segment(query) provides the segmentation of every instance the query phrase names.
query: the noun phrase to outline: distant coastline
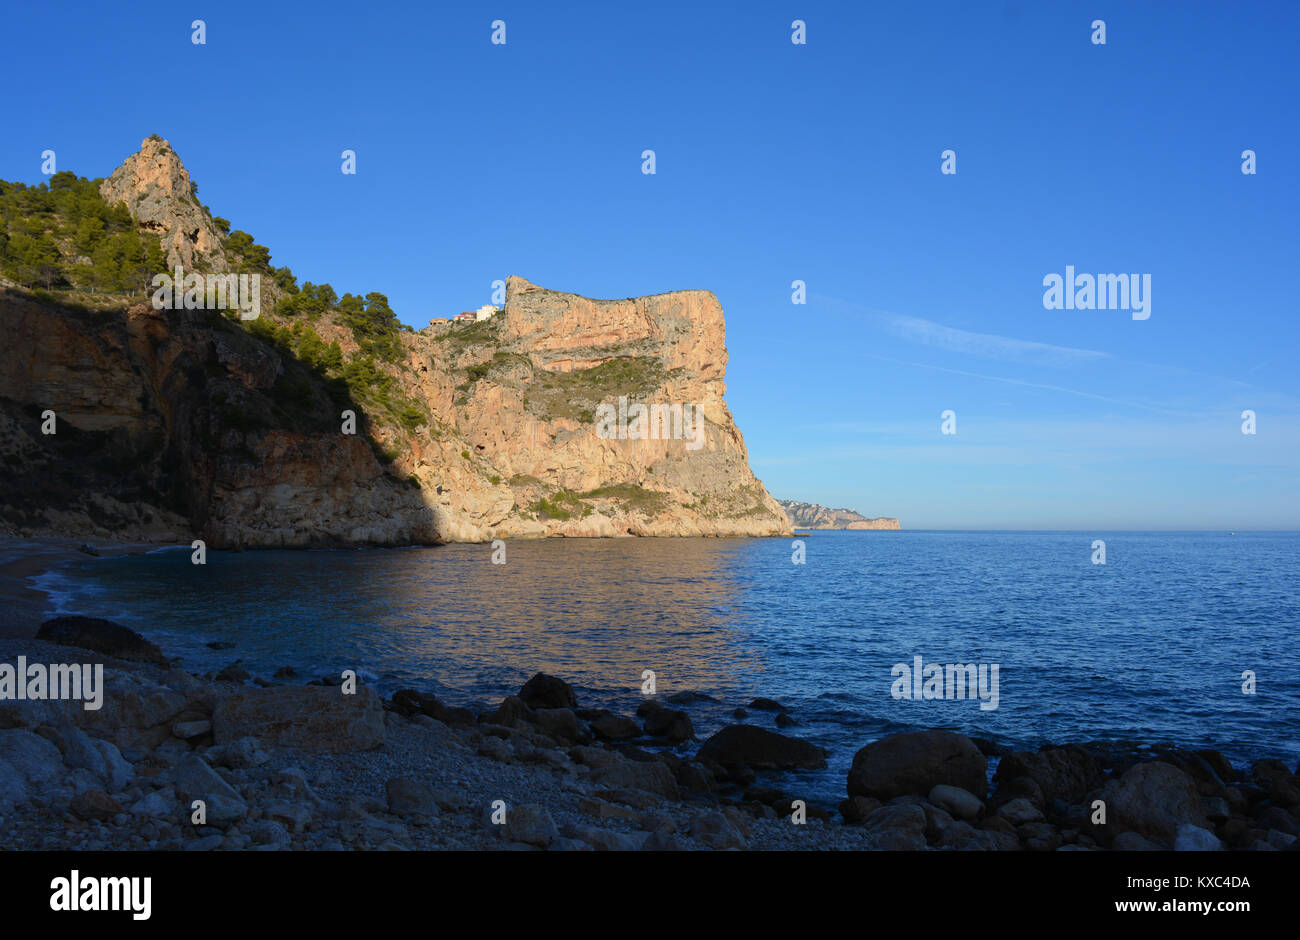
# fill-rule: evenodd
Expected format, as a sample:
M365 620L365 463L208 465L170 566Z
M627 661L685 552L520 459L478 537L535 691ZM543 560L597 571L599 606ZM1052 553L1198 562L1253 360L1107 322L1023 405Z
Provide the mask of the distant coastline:
M789 500L777 500L779 504L789 517L796 528L807 529L864 530L899 530L901 527L898 518L882 517L871 518L850 509L834 509L812 503Z

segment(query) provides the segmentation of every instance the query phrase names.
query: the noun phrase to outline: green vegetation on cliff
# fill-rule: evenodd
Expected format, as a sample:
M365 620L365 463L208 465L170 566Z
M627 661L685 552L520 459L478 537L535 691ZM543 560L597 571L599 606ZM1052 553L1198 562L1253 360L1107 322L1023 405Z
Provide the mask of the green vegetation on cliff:
M594 420L596 407L603 402L614 403L620 395L633 399L645 396L659 389L671 375L659 359L649 356L614 358L591 368L564 372L536 371L525 395L524 405L531 414L544 420L567 419L584 423Z
M54 174L49 181L35 186L0 180L0 272L24 287L136 295L149 291L152 276L167 269L159 238L140 232L124 205L109 206L99 193L99 183L65 171Z

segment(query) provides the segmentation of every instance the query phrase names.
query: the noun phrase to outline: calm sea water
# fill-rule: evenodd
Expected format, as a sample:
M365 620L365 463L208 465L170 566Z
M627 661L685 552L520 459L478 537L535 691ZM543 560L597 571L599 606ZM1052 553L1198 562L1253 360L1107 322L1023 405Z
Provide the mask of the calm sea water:
M655 671L659 694L694 691L711 697L688 707L701 738L727 722L733 709L762 694L786 704L800 725L786 730L832 749L830 769L786 780L814 799L838 800L854 750L883 734L917 727L947 727L1018 746L1105 738L1216 747L1237 760L1300 756L1300 603L1296 593L1300 534L1292 533L820 532L805 538L806 564L793 564L791 540L643 539L509 542L506 564L494 565L487 544L384 550L209 553L207 566L193 566L187 550L83 562L43 577L62 611L109 617L139 629L194 671L217 669L239 658L262 676L289 664L306 678L353 668L387 692L407 685L436 693L453 704L491 705L539 670L564 677L577 687L580 704L634 710L644 669ZM999 664L998 709L981 711L978 700L898 700L891 696L892 667L921 655L926 663ZM1093 539L1106 539L1106 565L1091 564ZM1242 694L1244 670L1257 673L1258 694ZM753 711L749 721L773 728L771 715ZM212 651L209 641L234 642L234 650Z

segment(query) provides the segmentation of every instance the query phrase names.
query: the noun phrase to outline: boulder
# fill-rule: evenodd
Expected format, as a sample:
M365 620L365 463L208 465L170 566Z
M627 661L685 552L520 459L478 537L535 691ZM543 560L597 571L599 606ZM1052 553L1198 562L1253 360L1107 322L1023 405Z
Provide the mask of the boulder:
M22 729L0 730L0 805L21 803L33 796L38 789L59 778L65 771L61 755L57 747L37 734Z
M590 721L590 726L594 734L602 740L615 741L632 739L641 736L641 728L630 718L610 712L603 712Z
M667 799L676 800L680 798L679 789L674 775L667 765L658 761L649 762L622 760L593 769L590 780L604 788L621 788L644 791Z
M944 809L957 819L968 820L977 818L984 808L983 802L973 794L961 788L945 784L938 784L929 791L928 798L930 802Z
M1002 805L997 811L996 815L1006 820L1017 827L1036 822L1042 821L1044 817L1042 811L1029 800L1023 797L1018 797Z
M57 726L42 726L37 731L38 735L56 745L61 754L63 764L70 769L85 769L102 781L107 770L104 756L91 738L75 725L63 723Z
M406 717L422 714L448 725L471 726L476 723L476 717L473 711L467 708L448 706L443 703L434 695L405 688L394 693L392 700L394 709Z
M489 723L509 727L515 727L523 723L530 723L534 721L535 715L534 710L518 696L510 695L503 700L494 712L487 715L484 720Z
M959 851L996 851L999 847L996 837L991 833L977 829L967 822L958 819L942 831L935 843L937 847L950 848Z
M638 714L643 716L645 731L648 735L665 739L672 744L681 743L694 738L694 730L689 715L684 711L667 707L654 700L646 700L638 709Z
M1189 824L1205 828L1208 824L1203 811L1200 794L1194 782L1186 773L1170 764L1155 760L1131 766L1119 780L1110 780L1099 796L1106 803L1108 827L1116 834L1129 830L1168 847L1174 846L1180 825Z
M711 760L725 768L746 767L760 769L819 769L826 766L827 751L809 742L750 725L730 725L722 729L706 740L697 753L697 760Z
M538 708L533 715L534 721L538 728L549 737L564 744L580 743L590 738L584 731L574 710L567 708Z
M632 834L621 833L586 824L574 824L566 827L565 832L568 837L590 845L597 851L637 851L648 837L648 833L640 832Z
M910 794L928 794L936 785L943 784L959 787L977 796L987 793L987 759L968 737L949 731L935 730L903 733L888 736L866 746L856 753L848 777L847 787L849 796L873 796L883 800Z
M374 749L385 741L384 715L379 698L369 686L359 686L354 694L343 694L341 689L322 686L290 686L271 689L241 689L227 696L217 705L212 718L214 739L219 746L251 734L265 744L334 753Z
M532 708L577 708L577 699L572 687L566 682L556 677L537 672L520 690L519 697L523 702Z
M865 821L881 805L881 801L874 798L864 797L849 797L839 803L839 810L846 823L857 823Z
M863 825L867 831L879 834L889 832L910 836L918 836L920 841L919 848L924 848L927 825L927 817L922 805L913 804L887 804L878 808L867 817Z
M1175 851L1219 851L1224 848L1223 844L1211 831L1195 825L1185 824L1178 827L1174 844Z
M116 745L109 741L101 740L94 740L93 744L100 753L104 761L105 769L104 779L106 784L112 792L118 792L125 788L135 774L134 768L124 757Z
M160 648L129 628L101 618L78 616L60 616L44 622L38 630L36 638L60 645L78 647L125 660L163 665L165 661Z
M1060 799L1072 804L1080 802L1091 791L1104 783L1101 766L1092 755L1080 748L1067 746L1062 748L1045 748L1037 752L1017 751L1002 757L993 779L996 785L1027 776L1036 782L1047 805L1054 799Z
M181 760L166 775L183 804L187 817L193 810L192 804L193 800L203 800L206 805L207 824L223 828L240 820L247 814L247 807L242 797L215 771L198 754L191 754Z
M717 850L748 848L745 839L741 833L721 811L715 810L694 815L689 824L689 834L692 839L709 848Z

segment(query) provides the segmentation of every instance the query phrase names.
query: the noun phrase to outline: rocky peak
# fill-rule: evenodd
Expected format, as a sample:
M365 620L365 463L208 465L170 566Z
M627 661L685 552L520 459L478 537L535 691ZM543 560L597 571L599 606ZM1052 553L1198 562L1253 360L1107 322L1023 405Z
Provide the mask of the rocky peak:
M228 267L222 246L221 234L194 194L190 175L168 141L154 135L142 141L140 150L126 159L100 187L101 194L110 204L123 202L141 227L158 235L166 252L169 267L180 265L188 271L199 266L195 259L202 258L214 271L226 271Z

